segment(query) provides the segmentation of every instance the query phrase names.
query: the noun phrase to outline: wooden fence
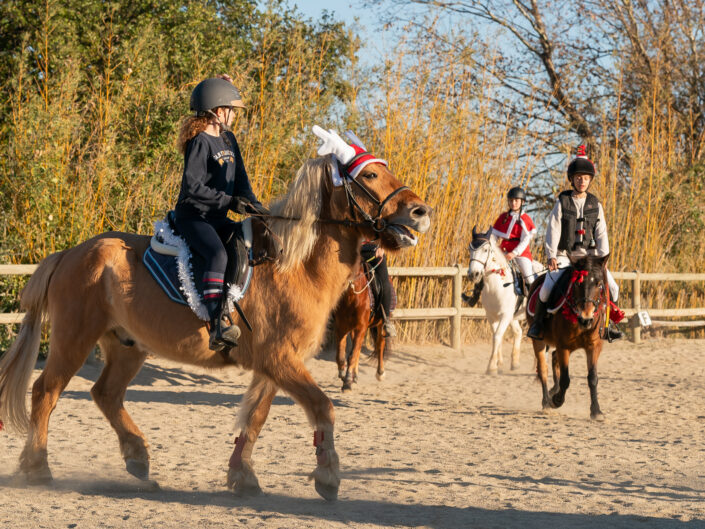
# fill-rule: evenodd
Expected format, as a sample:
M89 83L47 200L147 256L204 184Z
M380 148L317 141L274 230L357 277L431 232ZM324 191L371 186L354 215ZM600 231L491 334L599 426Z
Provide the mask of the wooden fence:
M450 267L389 267L389 275L396 277L432 277L440 279L452 279L451 307L421 308L397 308L394 312L394 319L403 321L449 319L451 330L451 347L456 350L461 348L461 326L462 318L485 318L484 309L463 307L461 297L463 290L463 280L468 269L464 266L457 265ZM641 342L641 324L637 314L641 311L647 311L652 318L665 317L677 318L688 317L705 317L705 307L677 309L660 309L644 307L641 301L641 284L645 281L705 281L705 274L645 273L638 272L612 272L616 280L632 282L631 307L627 307L622 298L622 303L632 331L632 339L636 344ZM0 265L0 275L31 275L38 265ZM667 327L705 327L705 320L691 321L676 321L652 320L653 325ZM20 322L23 317L23 313L0 313L0 324L12 324Z

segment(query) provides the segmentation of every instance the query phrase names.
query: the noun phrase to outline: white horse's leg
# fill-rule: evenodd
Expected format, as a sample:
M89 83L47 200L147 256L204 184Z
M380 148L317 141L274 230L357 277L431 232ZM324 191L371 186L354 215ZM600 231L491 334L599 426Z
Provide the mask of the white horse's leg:
M501 350L502 346L502 340L505 332L511 320L511 314L509 317L505 316L500 320L492 325L493 329L492 351L486 374L497 374L499 366L500 368L503 362Z
M520 350L522 334L522 329L520 324L517 319L512 319L510 325L514 336L512 353L511 362L511 370L515 370L519 369Z

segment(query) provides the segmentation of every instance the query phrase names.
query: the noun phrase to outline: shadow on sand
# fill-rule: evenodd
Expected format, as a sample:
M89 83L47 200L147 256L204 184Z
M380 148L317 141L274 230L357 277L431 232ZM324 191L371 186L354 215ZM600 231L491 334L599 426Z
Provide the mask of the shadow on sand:
M424 504L405 504L375 499L344 500L344 488L341 492L342 498L336 502L328 503L318 498L287 496L279 494L266 494L252 498L240 498L227 491L146 490L136 483L107 480L68 480L57 479L50 489L76 491L87 496L100 496L115 500L139 498L146 501L177 504L192 507L219 507L238 510L233 513L233 522L264 519L276 522L272 526L286 526L297 518L318 520L322 527L329 523L372 525L383 527L427 527L436 529L457 528L501 528L544 529L548 527L569 527L573 529L632 528L686 529L705 527L705 522L701 520L684 521L651 517L613 514L607 515L595 515L537 512L512 509L492 510L469 506L464 507ZM12 480L6 476L0 478L0 487L15 487Z

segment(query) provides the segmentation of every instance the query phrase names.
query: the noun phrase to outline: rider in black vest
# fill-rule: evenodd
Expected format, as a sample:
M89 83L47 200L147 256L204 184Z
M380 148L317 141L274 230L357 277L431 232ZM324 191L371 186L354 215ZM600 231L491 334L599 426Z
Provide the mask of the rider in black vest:
M196 114L186 118L182 124L178 144L184 156L184 169L180 192L175 209L175 225L192 251L200 255L206 261L203 279L205 304L210 320L210 347L217 350L229 346L236 346L241 331L237 325L223 326L223 312L225 305L222 301L227 259L224 241L233 231L233 221L226 216L230 210L241 213L267 213L253 193L236 139L229 128L234 118L235 108L245 108L239 93L228 76L204 80L195 87L191 95L190 108Z
M595 195L586 192L595 175L595 167L586 155L584 146L580 146L577 155L568 166L567 175L573 189L560 194L553 209L547 226L545 247L548 260L548 272L539 293L539 299L535 310L534 321L527 333L528 338L542 339L547 302L552 288L562 273L562 268L570 264L569 257L580 257L590 254L603 257L609 253L609 246L603 208ZM619 292L617 285L607 269L606 276L612 301L616 302ZM624 337L623 333L610 321L606 335L610 341Z

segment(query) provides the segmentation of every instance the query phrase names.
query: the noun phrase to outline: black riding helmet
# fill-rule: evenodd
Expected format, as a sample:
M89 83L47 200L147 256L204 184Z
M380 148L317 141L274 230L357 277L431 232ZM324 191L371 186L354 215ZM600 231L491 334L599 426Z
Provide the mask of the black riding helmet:
M202 81L193 89L190 100L190 109L199 114L204 114L213 109L219 107L233 107L246 108L238 90L230 81L220 78L209 78Z
M572 177L576 174L589 174L592 180L596 174L595 167L591 160L587 157L585 145L580 145L577 149L577 155L569 164L567 171L567 177L572 184Z
M508 191L507 196L508 199L521 199L522 201L526 201L526 194L523 188L516 186L518 187L513 187Z

